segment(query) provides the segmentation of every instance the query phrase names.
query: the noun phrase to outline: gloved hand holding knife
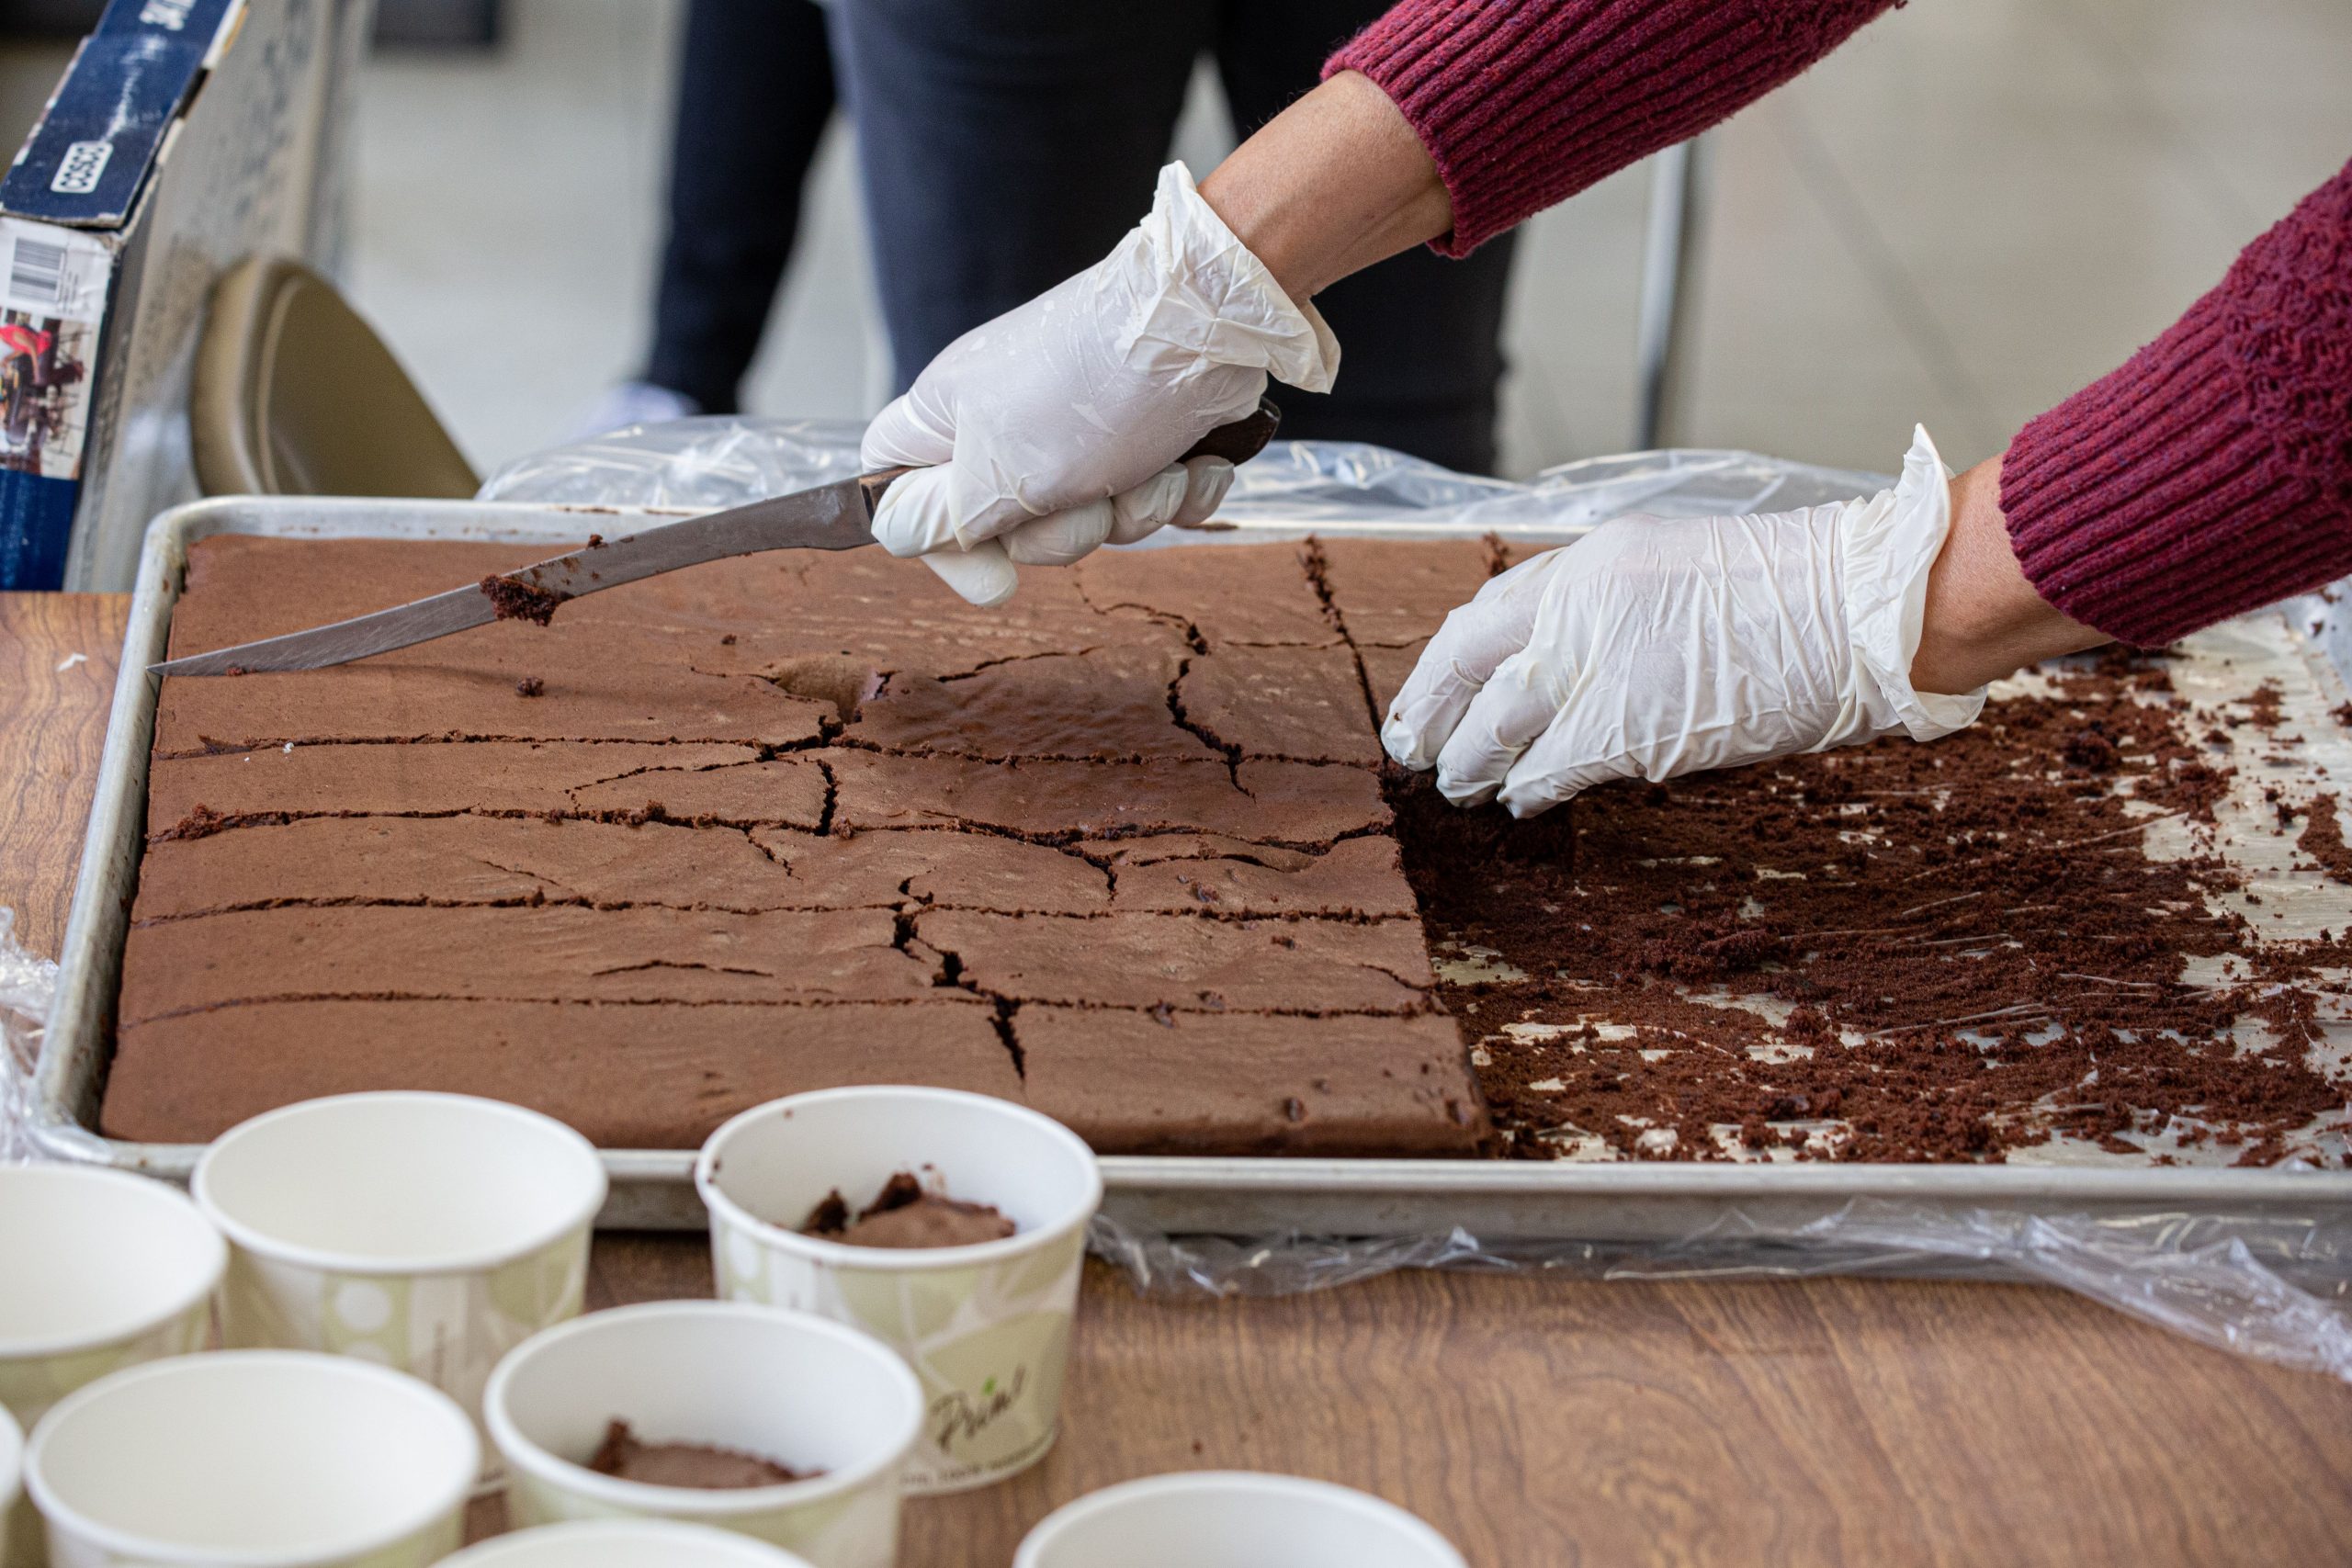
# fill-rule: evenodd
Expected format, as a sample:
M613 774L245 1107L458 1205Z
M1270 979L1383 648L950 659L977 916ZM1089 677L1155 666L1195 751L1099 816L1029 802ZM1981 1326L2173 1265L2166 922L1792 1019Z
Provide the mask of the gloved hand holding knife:
M953 343L868 428L862 454L867 469L919 465L885 493L873 518L876 540L896 556L919 556L971 603L1000 604L1015 592L1014 564L1067 565L1103 544L1131 544L1166 525L1188 525L1208 518L1231 483L1233 465L1216 457L1177 458L1208 430L1241 418L1256 406L1270 375L1307 391L1328 391L1340 359L1339 346L1312 306L1295 301L1204 200L1182 164L1163 169L1152 212L1100 264Z

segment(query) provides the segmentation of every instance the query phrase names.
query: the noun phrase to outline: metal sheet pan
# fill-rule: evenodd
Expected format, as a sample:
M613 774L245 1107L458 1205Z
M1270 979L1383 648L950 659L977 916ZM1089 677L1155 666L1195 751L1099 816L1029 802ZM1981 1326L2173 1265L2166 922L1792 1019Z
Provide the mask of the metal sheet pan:
M1638 1244L1688 1238L1734 1218L1748 1239L1781 1239L1864 1197L1964 1211L1987 1207L2024 1214L2223 1214L2290 1224L2352 1205L2352 1171L2175 1168L2095 1168L2066 1165L1943 1166L1521 1162L1110 1156L1102 1161L1109 1213L1133 1226L1168 1233L1401 1235L1463 1226L1487 1236ZM592 509L398 501L225 498L182 506L156 519L146 543L62 958L58 1000L35 1078L60 1138L122 1167L186 1181L202 1147L99 1140L93 1133L110 1054L113 1004L141 851L147 774L158 684L144 669L163 657L189 543L222 532L310 537L424 537L522 543L568 540L661 514ZM699 1228L705 1220L690 1183L690 1151L611 1150L605 1155L613 1193L599 1224L607 1228ZM2327 656L2330 681L2352 655L2352 632L2313 601L2310 648ZM1300 537L1307 529L1250 524L1201 543ZM1318 522L1314 533L1404 535L1396 525ZM1532 542L1559 542L1566 532L1506 528Z

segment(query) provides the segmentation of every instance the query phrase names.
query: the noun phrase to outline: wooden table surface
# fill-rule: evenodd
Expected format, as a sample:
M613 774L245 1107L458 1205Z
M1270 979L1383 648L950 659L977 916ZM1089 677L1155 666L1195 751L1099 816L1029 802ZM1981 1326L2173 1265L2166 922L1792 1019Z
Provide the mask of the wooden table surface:
M2020 1286L1850 1280L1629 1283L1412 1272L1300 1299L1203 1303L1140 1300L1117 1272L1091 1263L1060 1444L1043 1464L1007 1485L909 1505L907 1568L1004 1568L1022 1532L1058 1503L1117 1479L1192 1467L1242 1467L1322 1476L1386 1495L1432 1520L1481 1568L1578 1563L2330 1563L2352 1561L2352 1387L2211 1351L2056 1291ZM121 596L0 595L0 902L21 911L20 938L53 952L62 928L127 603ZM707 1292L710 1279L699 1237L611 1236L594 1254L591 1305Z

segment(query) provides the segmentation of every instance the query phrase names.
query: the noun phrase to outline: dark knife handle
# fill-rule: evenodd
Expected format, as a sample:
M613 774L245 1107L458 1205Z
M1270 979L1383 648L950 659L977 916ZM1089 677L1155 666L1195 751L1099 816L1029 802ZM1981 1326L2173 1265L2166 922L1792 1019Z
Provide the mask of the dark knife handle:
M1178 462L1204 457L1219 457L1238 465L1260 454L1271 441L1278 429L1281 414L1272 399L1261 396L1255 411L1242 419L1214 428L1179 457ZM865 474L859 482L870 517L891 482L913 469L910 467L900 467Z

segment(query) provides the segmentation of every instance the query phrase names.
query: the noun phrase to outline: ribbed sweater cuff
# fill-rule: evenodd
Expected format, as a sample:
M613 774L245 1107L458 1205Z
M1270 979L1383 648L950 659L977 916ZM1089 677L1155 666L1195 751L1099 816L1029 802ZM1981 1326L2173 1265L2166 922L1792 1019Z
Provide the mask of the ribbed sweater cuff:
M1433 247L1454 257L1631 163L1703 130L1799 73L1897 0L1404 0L1327 61L1324 75L1352 69L1369 77L1396 102L1430 152L1452 198L1454 228Z
M2352 164L2241 255L2226 278L2162 336L2119 368L2027 424L2003 458L2001 498L2018 559L2042 597L2073 618L2123 642L2158 647L2211 623L2315 587L2352 569Z

